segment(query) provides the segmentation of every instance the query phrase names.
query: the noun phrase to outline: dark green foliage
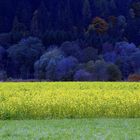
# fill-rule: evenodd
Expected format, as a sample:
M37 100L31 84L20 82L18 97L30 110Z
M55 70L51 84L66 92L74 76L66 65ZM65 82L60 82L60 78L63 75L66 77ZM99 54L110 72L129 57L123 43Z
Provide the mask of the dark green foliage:
M93 78L95 81L107 81L108 79L108 74L107 70L108 64L103 61L99 60L97 61L96 61L94 65L92 70Z
M82 51L78 43L79 42L73 42L75 41L71 42L67 41L68 42L64 42L60 47L60 49L64 52L66 56L73 56L77 58L77 59L81 59L79 58L82 57Z
M66 41L70 41L74 39L75 39L75 38L71 32L67 32L62 30L55 30L57 31L52 30L48 31L50 30L46 31L44 36L43 37L43 41L44 45L48 46L51 45L60 45L64 42Z
M113 64L110 64L107 68L108 77L108 81L121 81L122 76L121 73L121 72L117 66Z
M82 54L80 59L82 60L80 61L85 63L92 60L94 61L98 59L98 50L91 47L88 47L84 49L81 51L81 55Z
M12 40L12 37L10 33L3 33L1 34L0 35L0 45L6 47L4 48L9 48L7 47L11 44Z

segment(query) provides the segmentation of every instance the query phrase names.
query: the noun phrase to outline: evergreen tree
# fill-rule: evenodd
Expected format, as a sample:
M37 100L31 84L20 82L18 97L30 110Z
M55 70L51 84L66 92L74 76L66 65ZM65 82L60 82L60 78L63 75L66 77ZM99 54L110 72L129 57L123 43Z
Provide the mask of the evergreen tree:
M21 40L22 37L25 37L29 35L29 30L28 32L27 28L23 23L19 22L18 17L15 17L13 23L11 32L11 36L12 42L10 43L16 43Z
M32 18L31 25L31 31L32 35L37 36L42 36L45 31L47 28L47 20L48 16L47 13L47 9L46 9L44 1L42 0L40 4L40 5L36 11L35 9L35 11Z
M23 23L29 28L30 27L30 23L32 15L32 10L30 1L25 0L21 0L18 2L17 11L16 9L16 14L19 20L19 22Z
M57 14L56 20L57 18L56 22L56 26L55 27L61 30L70 30L71 29L73 24L72 17L71 9L70 0L65 0L67 1L60 0L58 4L58 10L56 11L59 11L55 14Z
M86 28L88 24L89 26L89 21L90 21L92 14L91 13L91 9L90 5L89 0L84 0L83 7L83 19L84 25Z

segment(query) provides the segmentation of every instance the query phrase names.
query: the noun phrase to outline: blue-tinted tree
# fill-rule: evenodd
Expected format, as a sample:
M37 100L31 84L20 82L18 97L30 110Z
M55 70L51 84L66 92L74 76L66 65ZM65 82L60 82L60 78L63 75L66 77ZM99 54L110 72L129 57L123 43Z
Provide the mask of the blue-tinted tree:
M107 81L108 79L108 74L107 70L108 64L101 60L97 60L99 61L96 61L93 67L92 72L94 81Z
M134 53L138 51L138 48L134 45L136 44L130 43L130 44L127 42L118 42L117 44L116 42L115 48L115 52L120 56L128 57L129 56Z
M129 44L128 42L121 42L117 43L115 47L115 51L117 55L117 58L116 63L119 67L122 73L124 79L128 79L127 78L129 75L130 74L134 72L134 71L130 62L130 59L131 55L132 55L139 50L133 43Z
M55 73L56 67L59 61L61 61L64 57L63 51L62 53L59 49L55 48L54 48L50 50L43 55L41 57L38 61L36 61L34 65L35 73L35 78L40 79L55 80L56 80L56 76Z
M135 73L139 72L140 70L140 50L137 52L136 52L133 54L132 55L130 58L130 62L132 66Z
M75 58L70 56L70 57L65 58L60 61L57 65L56 72L56 79L59 81L69 81L73 80L73 76L77 68L78 64L78 60Z
M1 45L0 47L0 70L5 68L6 62L6 51Z
M7 75L6 71L2 70L0 70L0 81L6 81L7 79Z
M104 43L102 46L102 52L103 54L111 52L114 50L114 46L112 44L108 43Z
M14 69L12 69L16 72L17 71L16 75L19 75L18 79L19 78L32 78L33 68L34 62L41 56L44 51L44 47L39 39L30 37L29 38L21 40L17 45L12 46L8 49L9 65L9 66L11 65L12 67L16 67L17 69L18 70ZM11 68L9 68L9 71L11 71Z
M106 62L108 62L115 63L117 59L117 56L115 52L113 51L114 52L110 52L103 54L103 57Z
M73 41L73 42L66 41L68 42L64 42L60 47L60 48L66 55L67 56L73 56L77 58L80 58L81 50L81 49L78 43Z
M92 78L92 74L86 71L86 70L81 69L77 71L76 72L74 76L74 81L92 81L93 79Z
M89 61L93 60L94 61L98 59L98 50L91 47L86 47L88 48L83 49L81 53L82 54L80 60L82 62L87 63Z
M1 33L0 36L0 45L1 45L6 48L8 48L11 44L12 40L11 33Z

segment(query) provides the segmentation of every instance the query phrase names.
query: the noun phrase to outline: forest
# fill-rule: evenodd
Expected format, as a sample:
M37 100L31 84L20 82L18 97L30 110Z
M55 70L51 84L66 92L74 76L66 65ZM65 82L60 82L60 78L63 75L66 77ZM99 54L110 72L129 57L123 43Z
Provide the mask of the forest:
M27 80L32 79L36 80L57 81L136 81L140 81L140 0L0 0L0 81L18 79Z

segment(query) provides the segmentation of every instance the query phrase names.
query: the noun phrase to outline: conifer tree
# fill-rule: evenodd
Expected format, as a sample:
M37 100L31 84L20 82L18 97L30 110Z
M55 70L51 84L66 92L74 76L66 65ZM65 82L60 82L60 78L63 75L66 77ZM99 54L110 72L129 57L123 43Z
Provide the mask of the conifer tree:
M87 26L88 25L92 15L91 13L91 9L90 5L89 0L84 0L83 7L83 18L84 26Z
M39 9L36 9L33 15L31 23L31 31L32 35L37 36L42 36L45 31L46 31L47 27L47 17L48 19L47 13L47 9L46 9L44 1L42 0L39 7L37 8Z

